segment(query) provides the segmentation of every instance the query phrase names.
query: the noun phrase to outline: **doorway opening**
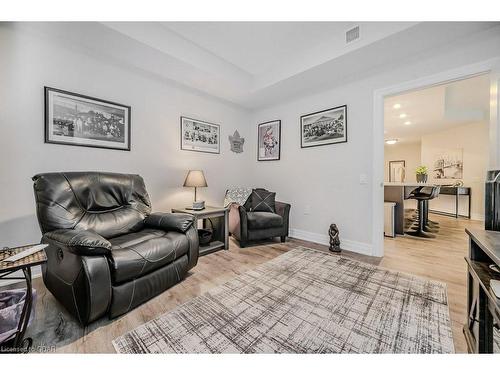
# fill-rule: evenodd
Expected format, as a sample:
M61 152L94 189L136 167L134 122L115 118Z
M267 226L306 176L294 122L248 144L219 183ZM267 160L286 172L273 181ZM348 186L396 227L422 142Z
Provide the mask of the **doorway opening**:
M447 283L456 350L466 350L465 341L461 331L465 314L466 288L465 257L468 250L465 228L484 228L484 182L490 163L490 73L476 75L384 96L383 101L384 135L384 155L383 162L384 174L383 195L385 236L383 241L384 255L380 265Z
M484 219L484 180L489 162L489 132L490 82L489 73L448 82L389 96L384 98L384 208L389 214L384 221L384 231L387 236L401 235L429 239L438 237L439 225L435 219L430 219L429 215L436 215L480 221ZM417 215L414 210L421 211L422 215ZM389 215L394 211L394 219Z

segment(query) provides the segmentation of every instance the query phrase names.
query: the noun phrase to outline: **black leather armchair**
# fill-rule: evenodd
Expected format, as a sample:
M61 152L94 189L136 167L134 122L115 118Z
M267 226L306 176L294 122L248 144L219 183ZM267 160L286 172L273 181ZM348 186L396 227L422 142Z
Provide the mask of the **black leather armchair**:
M197 233L193 225L193 216L184 214L160 213L151 214L151 204L142 177L133 175L93 172L41 173L33 178L38 221L43 235L42 242L50 245L46 248L48 262L42 267L44 283L51 292L81 324L85 325L107 314L112 318L125 313L181 281L192 267L197 263L199 246Z
M231 208L229 214L229 230L232 236L236 238L239 242L241 247L246 247L249 241L266 239L280 236L281 242L285 242L289 232L289 216L291 204L275 201L276 213L266 212L254 212L250 210L250 203L248 199L244 206L236 205Z

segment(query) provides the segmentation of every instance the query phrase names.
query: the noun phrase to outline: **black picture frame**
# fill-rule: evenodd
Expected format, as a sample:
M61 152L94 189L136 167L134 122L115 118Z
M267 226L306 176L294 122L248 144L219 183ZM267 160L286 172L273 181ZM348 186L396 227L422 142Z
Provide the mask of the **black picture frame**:
M44 142L48 144L53 144L86 147L108 149L124 151L131 151L131 107L126 105L77 93L46 86L44 86ZM102 139L96 139L71 136L65 134L61 135L55 134L54 127L54 115L52 115L52 125L51 122L51 113L54 113L54 109L50 107L54 100L52 94L63 96L69 101L73 99L75 102L82 102L89 106L102 107L107 107L110 109L117 108L124 111L123 117L124 137L123 148L117 144L113 146L113 141ZM72 121L66 125L68 134L71 125L74 133L74 125ZM58 125L60 129L63 126Z
M257 127L257 161L276 161L280 160L281 152L281 120L271 120L273 121L268 121L263 123L259 123ZM267 157L261 157L260 136L260 128L267 125L272 124L276 124L277 122L278 132L278 153L277 157L265 158Z
M306 148L322 146L341 143L347 143L348 139L347 114L347 105L343 105L303 115L300 118L300 130L301 148ZM312 142L308 145L304 143L304 120L309 117L328 113L329 112L338 111L342 109L343 121L343 136L341 137L332 138L331 140L327 139L320 141Z
M405 160L392 160L391 162L390 160L388 165L389 171L389 182L394 182L393 179L394 176L392 176L392 165L395 164L399 163L400 164L402 163L403 168L405 168Z
M206 121L200 120L185 116L180 116L180 146L181 150L186 151L198 152L205 153L216 154L220 154L220 147L221 143L220 132L220 124L211 123ZM206 148L204 149L199 146L192 146L188 147L188 146L184 144L184 134L183 136L184 128L184 123L186 120L206 125L217 128L217 146L216 151L212 151Z

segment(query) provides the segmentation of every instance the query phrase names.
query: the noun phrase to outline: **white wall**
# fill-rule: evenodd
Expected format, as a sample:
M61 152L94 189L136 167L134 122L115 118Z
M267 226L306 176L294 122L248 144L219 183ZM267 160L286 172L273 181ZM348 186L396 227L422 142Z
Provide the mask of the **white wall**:
M360 249L371 241L369 210L371 203L371 191L370 184L360 185L359 180L361 174L365 174L370 182L371 172L371 139L367 119L367 113L373 96L369 90L360 90L356 84L341 90L336 90L306 98L258 112L254 118L254 150L257 132L256 123L280 118L282 122L281 136L282 140L281 161L254 162L255 184L277 192L277 199L291 203L292 207L291 212L290 225L294 230L293 235L323 242L330 223L337 223L341 231L343 241L355 241ZM348 106L348 143L300 149L300 127L299 120L301 115L344 104Z
M484 220L484 182L488 165L489 151L489 124L485 122L465 125L451 129L426 135L422 137L422 164L428 166L430 170L429 175L429 181L438 184L453 184L456 180L439 180L433 178L432 169L434 161L434 157L437 150L448 149L463 149L463 180L464 186L471 187L471 215L473 219ZM455 197L440 195L437 199L430 202L430 209L450 212L455 210ZM459 205L459 212L464 215L467 214L467 198L462 196Z
M186 170L199 168L204 170L209 187L199 189L199 197L213 204L222 204L225 188L234 185L245 185L250 177L241 166L250 164L254 157L252 149L238 155L230 151L228 136L238 129L242 137L250 138L249 112L223 102L143 76L88 55L83 51L66 49L33 36L17 32L5 24L0 24L0 166L0 246L10 246L40 241L40 234L36 220L31 178L36 173L55 171L90 170L137 173L144 177L155 211L167 210L175 206L183 207L192 201L193 193L192 189L182 187ZM130 152L49 144L44 144L44 86L54 87L126 104L131 106L132 143ZM186 115L221 125L221 155L180 151L180 115Z
M392 66L389 73L379 74L372 77L257 111L253 117L254 129L252 133L254 150L256 138L256 127L258 123L275 119L282 119L282 152L281 161L271 162L253 162L255 185L265 186L277 192L277 197L291 203L291 228L295 236L324 243L328 242L327 230L331 222L338 223L344 248L364 253L372 253L373 180L372 161L373 153L374 91L391 86L500 56L500 33L498 27L487 32L479 34L438 49L430 50L401 66ZM348 109L348 143L300 149L300 127L299 120L301 115L345 104ZM366 176L367 184L359 183ZM334 71L330 74L342 74Z
M420 142L413 142L411 143L398 143L391 145L384 145L384 181L389 181L389 162L396 160L405 160L405 182L416 182L416 169L421 163L421 146Z

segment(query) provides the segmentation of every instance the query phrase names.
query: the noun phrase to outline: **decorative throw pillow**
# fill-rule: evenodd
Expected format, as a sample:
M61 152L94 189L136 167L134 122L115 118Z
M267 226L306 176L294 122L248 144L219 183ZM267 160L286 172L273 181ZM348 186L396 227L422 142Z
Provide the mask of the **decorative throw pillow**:
M276 192L270 192L264 189L254 189L250 198L251 202L251 211L258 212L268 212L275 213L275 198Z

